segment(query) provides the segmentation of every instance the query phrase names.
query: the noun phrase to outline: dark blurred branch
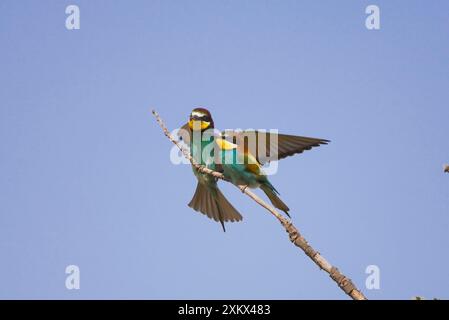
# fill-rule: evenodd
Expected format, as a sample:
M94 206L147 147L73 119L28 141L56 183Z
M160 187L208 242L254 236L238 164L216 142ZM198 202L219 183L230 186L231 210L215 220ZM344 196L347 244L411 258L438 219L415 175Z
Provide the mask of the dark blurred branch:
M328 273L331 279L336 282L341 289L354 300L366 300L366 298L360 290L356 288L352 281L344 275L335 267L330 264L319 252L312 248L291 221L287 219L275 210L274 208L267 204L245 186L237 186L241 191L252 199L261 206L271 213L281 224L289 235L291 242L298 247L302 249L307 256L321 269ZM166 127L164 123L156 111L153 110L152 112L167 138L175 144L180 149L183 154L200 172L208 174L222 180L228 181L223 174L209 169L195 162L189 151L184 148L171 134Z
M446 164L442 167L444 167L444 171L445 173L449 173L449 165L447 164Z

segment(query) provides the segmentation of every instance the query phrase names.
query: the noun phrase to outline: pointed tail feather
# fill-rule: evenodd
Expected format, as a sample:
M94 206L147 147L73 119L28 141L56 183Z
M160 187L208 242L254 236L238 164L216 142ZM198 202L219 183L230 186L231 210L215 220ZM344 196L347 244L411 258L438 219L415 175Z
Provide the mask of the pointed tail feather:
M287 212L290 210L286 204L278 197L276 189L270 184L261 184L260 187L265 193L268 197L273 205L277 208L285 212L288 217L290 217L289 213Z
M224 222L242 221L242 216L232 205L225 197L218 188L211 188L201 183L198 183L195 193L192 199L188 205L191 208L204 214L215 221L220 222L225 232Z

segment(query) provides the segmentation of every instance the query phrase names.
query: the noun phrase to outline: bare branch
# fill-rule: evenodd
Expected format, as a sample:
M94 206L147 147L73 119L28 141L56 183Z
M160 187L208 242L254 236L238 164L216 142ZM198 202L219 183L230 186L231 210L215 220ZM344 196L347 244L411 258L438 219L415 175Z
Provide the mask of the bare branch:
M337 268L333 266L317 251L312 248L291 221L286 218L252 192L245 186L237 186L241 191L252 199L261 206L271 213L281 224L289 235L289 237L292 243L303 250L306 255L321 269L328 273L331 279L336 282L341 289L354 300L367 300L367 299L360 290L358 290L351 280L341 273ZM156 111L154 109L152 112L167 138L171 141L181 150L183 154L200 172L208 174L222 180L228 181L223 174L209 169L195 162L189 151L184 148L170 133L162 120Z

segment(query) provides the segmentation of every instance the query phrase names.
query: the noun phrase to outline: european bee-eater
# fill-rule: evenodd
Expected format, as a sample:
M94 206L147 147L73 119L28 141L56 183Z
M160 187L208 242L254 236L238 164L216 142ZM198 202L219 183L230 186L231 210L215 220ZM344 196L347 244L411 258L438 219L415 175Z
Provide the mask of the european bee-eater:
M224 196L217 186L217 179L208 174L202 173L192 166L193 171L198 181L195 193L192 199L188 205L195 210L207 215L208 217L220 222L225 232L224 222L231 221L231 222L243 220L241 215ZM214 130L214 122L208 110L201 108L195 108L191 114L188 123L182 128L188 131L188 136L183 138L186 143L190 143L190 151L192 156L198 163L203 165L212 170L218 170L214 159L215 157L213 148L209 154L203 156L203 150L212 147L215 142L214 136L205 134L206 130Z
M214 123L210 112L203 108L196 108L191 112L188 123L183 126L180 136L190 145L190 150L193 157L197 162L213 170L221 172L235 185L244 185L249 187L262 189L275 207L283 211L288 215L289 208L279 197L277 191L268 179L262 168L265 163L281 159L329 142L329 140L256 131L241 131L213 133ZM189 204L194 210L199 211L222 224L225 231L224 222L229 221L242 221L242 216L226 199L218 188L216 179L208 174L199 173L197 169L193 167L194 173L198 180L198 184L193 198ZM250 147L245 139L249 136L255 137L254 143Z

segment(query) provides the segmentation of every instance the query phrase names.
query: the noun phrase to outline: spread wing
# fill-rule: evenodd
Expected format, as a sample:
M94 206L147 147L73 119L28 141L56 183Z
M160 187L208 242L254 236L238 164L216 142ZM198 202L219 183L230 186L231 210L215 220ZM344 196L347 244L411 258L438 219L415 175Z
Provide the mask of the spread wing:
M240 150L244 150L244 152L254 155L259 163L263 165L268 162L282 159L295 154L299 154L305 151L321 145L327 144L330 140L323 139L299 136L281 134L252 130L248 130L246 131L225 131L222 134L227 140L237 144Z

